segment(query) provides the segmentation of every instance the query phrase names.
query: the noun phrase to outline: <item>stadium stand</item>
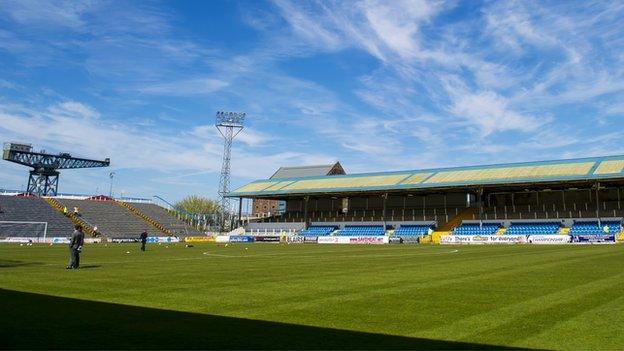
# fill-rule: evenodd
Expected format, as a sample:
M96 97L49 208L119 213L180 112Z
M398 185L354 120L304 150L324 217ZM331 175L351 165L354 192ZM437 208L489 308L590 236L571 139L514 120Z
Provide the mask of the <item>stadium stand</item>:
M494 235L501 226L501 223L462 223L461 225L455 228L454 233L456 235Z
M505 234L508 235L539 235L558 234L561 227L561 223L557 222L522 222L518 223L512 222L510 226L506 229Z
M343 229L339 230L336 235L343 236L380 236L385 235L385 230L384 226L374 225L346 225Z
M614 234L616 235L622 231L622 221L603 221L599 223L597 220L592 220L586 221L576 220L570 229L569 234L572 235L595 235Z
M332 233L338 227L334 226L311 226L306 229L301 230L298 235L311 236L326 236Z
M245 227L246 234L251 235L294 235L301 230L305 228L305 224L303 222L287 223L275 223L271 222L267 223L263 222L250 222Z
M425 235L429 234L429 232L433 230L434 226L430 224L431 225L401 225L395 230L394 235L399 236L408 236L421 235Z
M475 220L508 224L515 221L539 223L554 219L569 222L573 219L624 217L624 155L613 156L461 167L356 174L318 175L302 176L294 173L278 179L258 180L242 186L231 192L229 196L251 199L271 199L285 202L283 214L264 219L265 222L288 222L353 224L372 225L376 223L434 221L439 225L431 235L432 240L457 228L458 233L471 228L459 224ZM512 228L509 234L521 231L532 233L536 231L556 231L555 228L524 224L525 227ZM568 228L564 227L558 232L565 233ZM501 234L506 230L493 230ZM489 233L490 229L486 226L485 232ZM482 229L475 233L484 233Z
M133 204L128 204L136 209L168 230L170 234L179 236L194 235L201 235L201 233L196 229L188 225L174 216L164 208L155 204L147 203L131 203Z
M98 232L113 238L137 238L142 231L147 231L152 234L156 230L153 226L112 201L83 200L65 199L57 199L58 202L70 209L77 207L80 209L80 217L84 219L93 226L97 226Z
M74 229L71 221L67 218L49 206L42 198L36 197L0 196L0 208L3 210L0 213L0 221L24 221L47 222L47 236L70 236ZM10 233L0 233L2 235L15 235ZM28 233L21 233L21 236L28 236Z

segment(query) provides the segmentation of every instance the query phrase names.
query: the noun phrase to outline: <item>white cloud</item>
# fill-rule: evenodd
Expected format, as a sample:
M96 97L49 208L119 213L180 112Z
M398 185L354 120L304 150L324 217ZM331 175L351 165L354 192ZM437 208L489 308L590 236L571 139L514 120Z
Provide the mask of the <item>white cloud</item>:
M362 4L363 11L371 27L379 41L393 51L403 57L413 57L418 56L419 46L417 36L419 22L425 21L431 16L436 13L436 7L424 0L417 0L409 1L406 0L402 1L387 2L375 1L368 1Z
M100 113L95 110L91 107L85 104L79 102L73 101L66 101L53 106L49 108L50 113L54 116L68 117L81 118L85 118L92 119L100 117Z
M52 152L69 151L79 156L97 158L111 157L111 166L115 169L135 169L146 173L151 172L195 172L212 173L220 170L223 144L214 126L201 126L171 133L158 133L154 130L145 130L126 123L100 120L92 118L95 111L78 102L56 104L45 110L31 110L16 106L0 105L0 139L27 142ZM285 164L325 161L332 158L323 154L286 151L264 151L255 148L264 142L270 137L264 133L249 129L237 139L233 149L235 166L231 168L234 176L255 180L259 175L259 170L266 173ZM242 145L254 147L249 149Z
M97 2L93 1L82 1L78 2L74 1L56 0L45 1L39 0L8 0L3 2L4 11L8 12L13 19L20 23L27 23L52 24L60 26L71 27L82 27L85 23L82 17L84 14L94 7Z
M209 94L229 86L228 82L222 80L211 78L196 78L192 79L149 85L139 88L138 90L143 93L174 96L187 96Z
M499 131L517 130L527 132L533 131L548 121L547 119L539 119L535 117L521 114L509 108L508 100L491 91L487 91L476 94L469 94L458 97L450 109L451 112L460 118L464 119L469 123L477 126L484 137L494 132Z

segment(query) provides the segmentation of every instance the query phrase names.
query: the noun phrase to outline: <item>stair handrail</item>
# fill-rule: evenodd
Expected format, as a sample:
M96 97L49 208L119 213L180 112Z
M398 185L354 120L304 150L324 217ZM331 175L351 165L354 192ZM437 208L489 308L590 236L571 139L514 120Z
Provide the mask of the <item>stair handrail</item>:
M65 212L64 210L66 207L55 199L51 197L44 197L44 200L50 205L62 214L69 218L74 224L78 224L82 226L85 231L90 235L95 236L99 234L94 228L96 227L90 223L81 216L77 216L74 212Z
M162 197L157 195L153 195L154 198L161 201L170 208L163 206L155 201L155 204L164 208L169 211L173 212L177 217L180 220L184 222L191 227L200 230L208 228L208 215L199 214L190 212L183 209L178 208ZM195 223L192 222L195 221Z
M159 230L165 234L171 235L171 231L158 222L141 211L137 208L124 201L115 200L115 204L116 203L129 210L130 212L139 217Z

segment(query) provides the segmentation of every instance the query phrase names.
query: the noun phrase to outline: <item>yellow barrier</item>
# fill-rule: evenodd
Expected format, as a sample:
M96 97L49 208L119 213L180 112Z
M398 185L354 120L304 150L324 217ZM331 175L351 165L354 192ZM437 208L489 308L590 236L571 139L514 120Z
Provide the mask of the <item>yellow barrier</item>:
M432 236L430 235L424 235L420 237L420 239L419 243L423 244L426 243L432 243Z
M434 243L439 243L440 241L440 236L445 235L449 235L450 232L448 231L434 231L431 236L431 242Z
M215 242L215 238L212 236L190 236L184 238L184 242Z

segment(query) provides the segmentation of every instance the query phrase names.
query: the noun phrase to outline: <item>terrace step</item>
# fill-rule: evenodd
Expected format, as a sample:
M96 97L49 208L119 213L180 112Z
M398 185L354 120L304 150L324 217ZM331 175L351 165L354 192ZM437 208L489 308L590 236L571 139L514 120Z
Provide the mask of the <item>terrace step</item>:
M48 197L43 198L51 207L55 209L63 215L70 219L74 225L80 225L85 233L96 237L99 233L96 232L93 225L92 225L85 220L74 213L68 210L67 207L62 204L55 199Z
M435 230L442 232L449 232L462 223L462 221L467 220L474 219L474 216L478 213L478 209L474 207L467 207L462 210L456 215L450 219L447 223L441 225Z
M170 235L171 231L141 211L137 208L133 206L126 202L120 201L113 201L118 205L127 209L133 214L147 223L151 225L155 228L159 230L166 235Z

